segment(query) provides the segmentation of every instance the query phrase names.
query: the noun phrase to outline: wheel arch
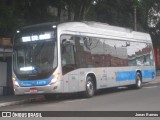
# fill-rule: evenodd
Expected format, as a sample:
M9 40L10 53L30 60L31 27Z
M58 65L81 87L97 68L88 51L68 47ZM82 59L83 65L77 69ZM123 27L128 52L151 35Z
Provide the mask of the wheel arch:
M136 73L140 73L141 77L141 82L143 80L142 73L142 71L140 70L136 70Z
M97 90L97 81L96 77L94 73L87 73L86 78L86 80L88 76L92 77L93 79L94 84L95 86L95 90Z

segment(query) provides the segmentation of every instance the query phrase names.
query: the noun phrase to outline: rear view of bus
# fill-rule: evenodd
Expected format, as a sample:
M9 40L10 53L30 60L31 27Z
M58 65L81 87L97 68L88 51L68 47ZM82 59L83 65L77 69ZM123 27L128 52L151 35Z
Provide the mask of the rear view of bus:
M56 83L55 86L50 86L55 83L59 76L59 73L57 72L58 60L57 53L58 55L57 48L56 29L55 25L51 26L50 24L45 24L47 25L39 25L26 27L18 31L17 32L14 39L13 56L13 73L12 77L14 86L14 91L16 95L25 94L32 94L32 93L36 94L49 93L53 91L56 89L59 83Z

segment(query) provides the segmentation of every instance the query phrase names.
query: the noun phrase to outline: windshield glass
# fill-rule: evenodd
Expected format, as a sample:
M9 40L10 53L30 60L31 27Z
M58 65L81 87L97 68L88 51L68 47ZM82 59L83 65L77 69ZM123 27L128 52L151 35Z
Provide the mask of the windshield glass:
M18 43L14 45L14 51L13 64L14 71L17 76L20 79L34 79L36 76L36 79L42 79L48 77L49 77L50 73L51 75L53 71L56 67L57 65L57 43L55 39L53 38L45 40L30 41Z

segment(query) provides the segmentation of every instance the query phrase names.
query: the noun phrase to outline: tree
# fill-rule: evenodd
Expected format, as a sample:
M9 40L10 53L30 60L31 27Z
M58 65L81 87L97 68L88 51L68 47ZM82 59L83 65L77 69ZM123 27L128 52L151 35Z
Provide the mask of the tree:
M118 26L125 27L133 29L134 27L134 9L136 6L136 20L137 30L140 31L145 31L145 32L149 31L153 39L158 43L159 37L160 25L160 1L158 0L102 0L1 0L0 3L0 36L13 36L14 31L20 27L26 25L34 24L38 23L54 21L79 21L88 20L102 22ZM51 7L57 8L51 12L55 12L54 16L49 10L50 6ZM65 13L65 16L62 15Z
M61 1L63 4L63 8L61 7L63 9L67 11L68 17L68 21L81 21L86 19L86 16L90 9L92 5L92 2L95 0L61 0ZM74 17L71 16L73 15Z
M109 24L119 26L133 28L133 15L132 2L129 0L123 0L123 3L122 0L103 0L99 2L98 3L95 7L96 17L96 21L104 22Z
M149 10L149 14L148 12L149 16L148 17L149 31L151 35L154 45L154 47L159 48L160 48L159 45L160 47L160 1L155 1L155 2L151 8Z
M19 26L23 25L24 23L24 19L20 17L18 13L16 12L16 8L14 7L15 3L15 1L14 0L12 1L1 0L0 3L0 37L12 37L14 33L16 28Z

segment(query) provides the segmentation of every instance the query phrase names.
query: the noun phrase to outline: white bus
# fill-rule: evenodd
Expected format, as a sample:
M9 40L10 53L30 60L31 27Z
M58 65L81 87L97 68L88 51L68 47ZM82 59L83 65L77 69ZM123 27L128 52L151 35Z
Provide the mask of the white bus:
M142 83L151 81L155 79L156 75L155 65L153 51L152 42L149 34L140 32L133 31L129 29L113 26L107 24L95 22L89 22L85 21L83 22L50 23L40 24L25 27L20 30L18 30L14 38L13 55L13 78L14 91L16 95L29 94L43 94L47 97L53 94L81 92L87 97L91 97L94 96L95 91L100 89L107 88L122 86L131 86L135 88L142 88Z

